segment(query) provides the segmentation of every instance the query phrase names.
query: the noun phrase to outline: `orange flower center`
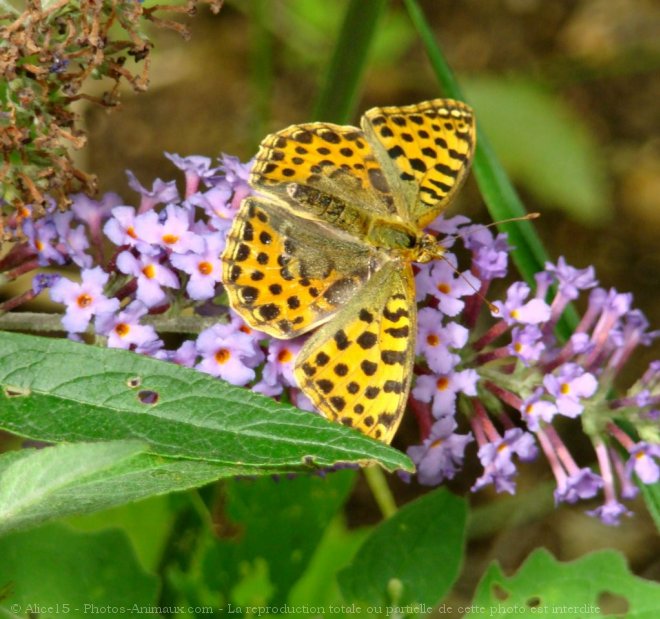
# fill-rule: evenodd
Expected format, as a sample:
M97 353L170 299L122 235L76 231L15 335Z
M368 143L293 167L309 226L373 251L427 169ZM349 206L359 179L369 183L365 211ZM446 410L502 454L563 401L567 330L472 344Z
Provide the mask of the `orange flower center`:
M126 336L130 331L130 325L129 325L125 323L119 323L114 328L115 332L118 336L122 338Z
M438 391L443 391L447 389L449 385L449 380L445 377L440 377L437 381L436 386Z
M441 342L440 341L439 337L435 334L429 334L427 337L427 341L428 345L433 347L437 346Z
M213 270L213 265L209 262L205 261L198 264L198 268L199 272L203 275L207 275L211 274Z
M142 272L146 277L150 279L154 278L156 274L156 270L154 264L150 264L145 266L142 270Z
M93 299L90 294L84 293L77 298L77 303L80 308L85 308L91 305L93 301Z
M246 334L252 334L252 329L247 325L244 324L239 327L239 331L240 331Z
M231 355L229 351L227 349L221 348L215 354L215 359L217 363L221 365L225 363L229 360Z
M565 383L561 385L560 390L560 391L562 395L566 395L570 393L570 385L566 383Z
M522 344L518 342L516 342L513 347L516 352L520 353L522 349Z
M43 241L37 240L36 239L35 246L38 251L42 251L44 247Z
M451 292L451 288L449 284L445 283L441 283L437 285L437 287L438 291L444 294L448 294Z
M166 234L164 235L163 235L162 239L164 243L170 245L175 243L179 240L179 236L172 234Z
M131 226L129 226L126 230L126 234L130 237L134 239L137 239L137 236L133 227Z
M289 362L292 358L292 353L287 349L282 349L278 354L277 358L279 363L285 363Z

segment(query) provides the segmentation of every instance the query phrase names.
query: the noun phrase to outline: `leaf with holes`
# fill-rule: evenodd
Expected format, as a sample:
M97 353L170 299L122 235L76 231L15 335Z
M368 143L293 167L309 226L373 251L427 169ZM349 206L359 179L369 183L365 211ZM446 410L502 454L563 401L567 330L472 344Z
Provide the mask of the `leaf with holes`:
M328 421L318 416L281 404L245 389L233 386L200 372L125 351L97 348L68 341L0 332L0 428L33 439L54 442L85 442L136 439L146 444L148 452L163 456L189 458L250 468L254 475L274 470L305 470L342 463L377 463L389 470L412 470L412 463L405 455L356 431Z
M471 608L487 608L491 615L503 619L511 617L560 615L565 619L601 619L605 614L625 617L629 619L657 619L660 596L660 585L642 579L632 574L620 553L610 550L596 552L569 563L558 562L547 550L540 549L532 553L516 574L510 577L505 576L498 564L491 565L480 583Z

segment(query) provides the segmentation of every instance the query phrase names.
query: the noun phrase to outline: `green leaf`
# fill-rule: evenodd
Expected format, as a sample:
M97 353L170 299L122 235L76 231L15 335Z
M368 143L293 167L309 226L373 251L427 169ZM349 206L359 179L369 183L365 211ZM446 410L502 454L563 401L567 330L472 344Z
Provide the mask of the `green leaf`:
M501 619L532 616L560 616L564 619L601 619L606 614L629 619L657 619L660 596L660 585L638 578L630 572L622 555L614 550L599 551L585 556L573 562L561 563L543 548L532 553L516 573L510 577L505 576L497 564L491 565L479 585L471 609L482 608Z
M38 617L45 619L67 617L88 617L96 613L114 617L133 617L138 613L130 611L132 606L154 606L157 599L157 579L142 570L136 560L127 538L119 530L107 531L93 534L73 532L65 527L52 525L27 532L15 533L0 540L0 585L8 584L8 595L0 601L0 615L10 617Z
M79 531L94 532L107 529L121 529L127 535L142 566L150 572L158 570L176 515L174 504L169 495L157 495L138 502L124 504L97 512L72 516L65 519L63 523ZM190 462L202 468L206 466L204 463ZM184 501L189 498L181 496Z
M91 445L69 445L38 450L32 449L7 453L0 456L0 533L57 517L70 512L69 491L83 479L113 466L143 450L144 446L136 441L119 442Z
M586 126L558 96L543 89L529 80L479 77L463 81L465 90L475 109L478 122L488 135L509 174L540 200L564 210L584 223L602 223L610 214L611 205L606 178L596 143Z
M137 439L147 444L149 452L160 455L192 458L242 467L253 467L256 475L261 467L270 472L277 467L284 470L308 469L312 466L331 466L339 462L366 464L376 462L389 470L413 470L413 465L404 454L353 430L229 384L199 372L125 351L92 347L65 340L42 338L13 333L0 333L0 428L38 440L75 442Z
M467 508L465 501L440 488L402 507L395 515L378 526L360 549L350 566L339 573L338 578L340 587L347 602L380 607L383 615L388 607L400 607L411 606L414 610L405 614L426 614L447 592L458 576L464 542Z
M312 605L348 609L348 612L337 612L333 609L332 614L333 618L340 619L350 613L351 607L344 604L336 579L332 576L348 565L371 531L373 527L364 527L348 530L342 518L336 518L326 529L323 537L307 569L303 575L296 583L292 590L288 601L293 606Z
M209 462L166 458L140 453L145 446L134 440L91 443L65 444L37 450L31 448L0 455L0 533L28 527L65 516L92 512L155 495L201 486L224 477L252 473L254 469Z
M290 590L306 568L329 523L344 503L353 485L355 477L355 471L340 471L322 478L309 476L279 479L261 478L250 480L236 480L227 484L225 506L221 519L225 529L204 557L205 580L212 590L219 590L230 601L239 605L268 603L276 606L286 602ZM258 582L259 586L253 592L245 581Z
M362 76L366 68L368 54L373 42L381 16L387 5L387 0L349 0L342 27L336 42L334 52L314 108L313 119L341 123L347 123L353 115L357 102L362 80Z

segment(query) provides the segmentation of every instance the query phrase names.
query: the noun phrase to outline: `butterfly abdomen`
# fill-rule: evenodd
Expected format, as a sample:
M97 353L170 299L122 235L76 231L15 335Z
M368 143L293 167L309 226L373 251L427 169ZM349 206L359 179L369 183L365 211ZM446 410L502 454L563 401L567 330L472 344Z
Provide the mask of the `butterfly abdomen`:
M334 228L338 228L362 239L369 228L371 217L364 211L350 204L339 198L302 184L290 183L287 188L287 194L298 203L296 213L304 216L306 213L301 212L299 208L302 204L309 215L316 219L332 224Z

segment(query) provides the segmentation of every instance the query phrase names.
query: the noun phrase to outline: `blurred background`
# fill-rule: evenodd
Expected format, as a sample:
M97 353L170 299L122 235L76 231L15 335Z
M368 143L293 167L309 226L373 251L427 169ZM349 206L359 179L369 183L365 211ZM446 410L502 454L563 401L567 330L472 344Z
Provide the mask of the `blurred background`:
M635 293L635 306L644 311L653 326L660 325L660 8L658 0L427 0L421 4L450 63L529 211L543 214L535 225L553 259L563 256L576 267L595 265L601 285ZM90 140L79 161L82 168L98 175L101 190L119 192L129 204L138 202L127 185L124 170L131 169L146 187L157 177L167 180L180 176L162 152L215 157L222 152L250 159L264 135L290 124L312 120L312 105L324 76L346 6L345 0L228 0L217 17L201 6L198 17L187 21L193 35L187 43L171 31L155 31L149 92L137 96L126 88L121 109L110 112L88 104L80 108ZM633 506L636 514L614 530L583 514L585 506L552 508L549 470L542 464L521 467L520 495L511 499L483 492L471 499L482 508L471 524L470 552L452 601L467 603L486 564L496 557L507 570L516 567L534 546L545 546L565 561L599 547L616 547L624 551L634 571L648 578L660 579L660 541L641 500ZM415 103L442 95L402 4L393 1L381 22L352 122L371 106ZM381 516L365 485L357 485L345 515L350 528L376 522ZM472 178L451 210L485 223L490 220ZM640 351L628 368L627 376L634 380L658 354L658 346ZM408 485L391 478L400 504L423 491L415 483ZM469 481L455 484L459 492L469 486ZM513 521L512 514L529 516Z

